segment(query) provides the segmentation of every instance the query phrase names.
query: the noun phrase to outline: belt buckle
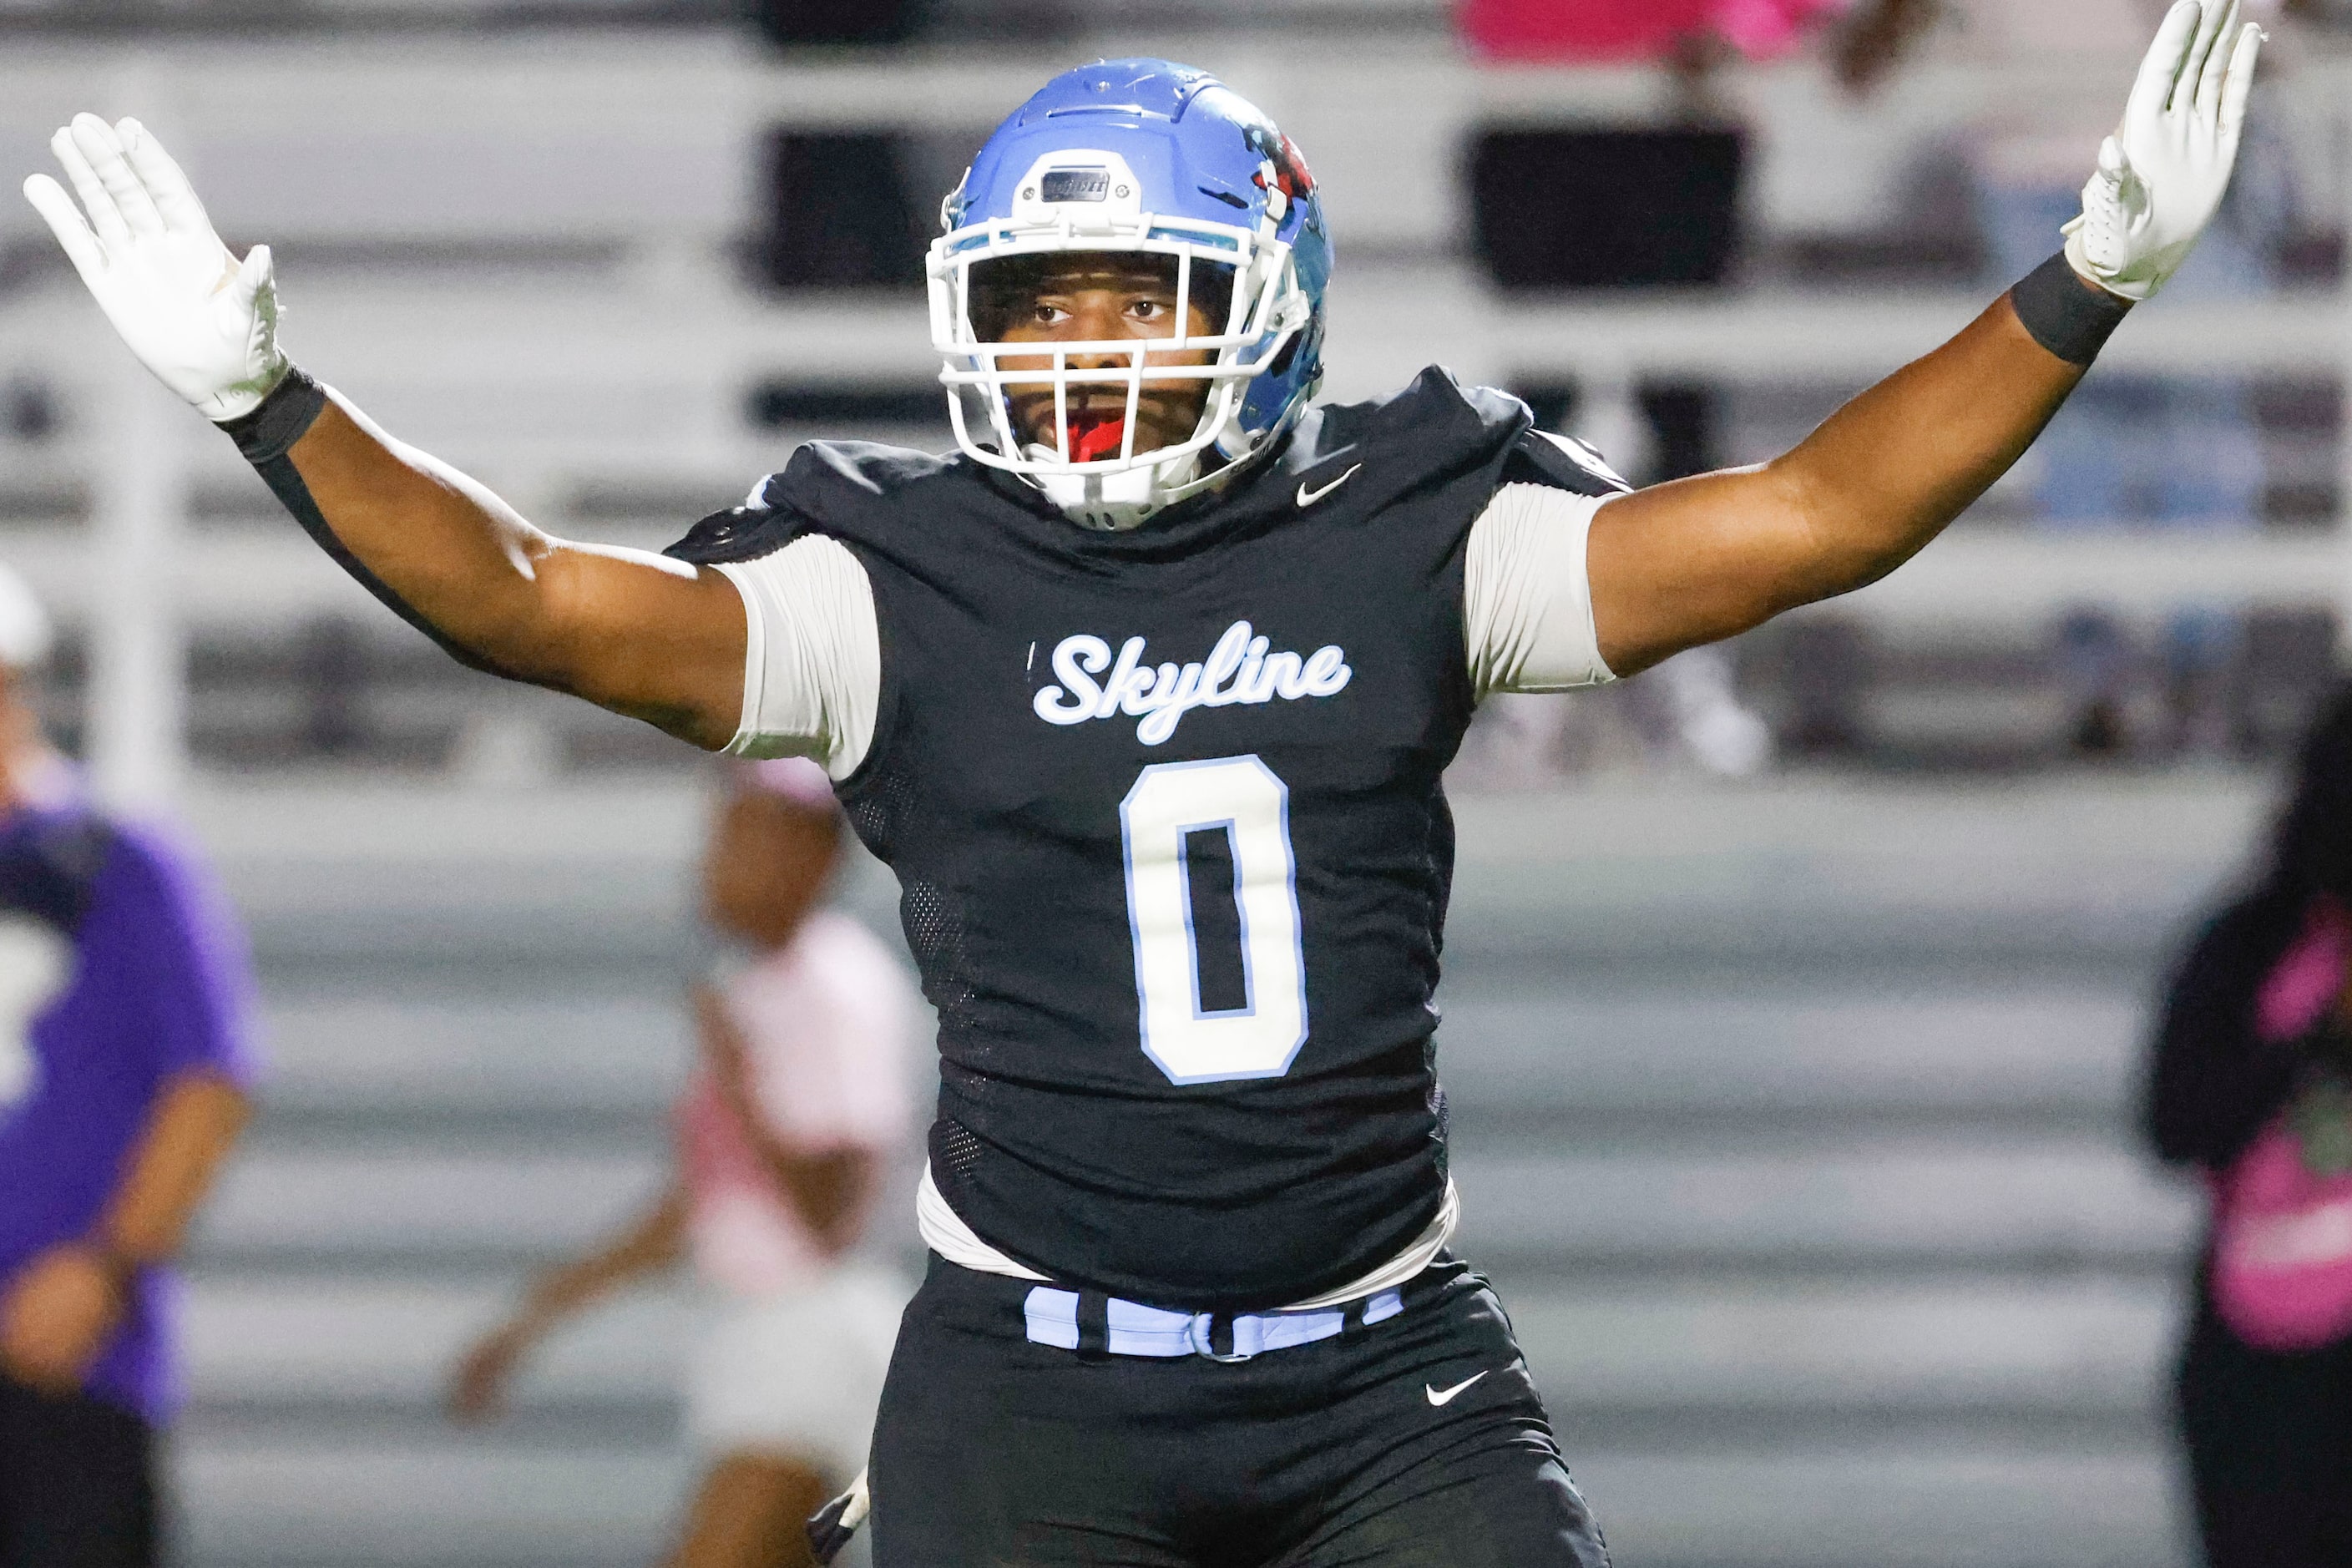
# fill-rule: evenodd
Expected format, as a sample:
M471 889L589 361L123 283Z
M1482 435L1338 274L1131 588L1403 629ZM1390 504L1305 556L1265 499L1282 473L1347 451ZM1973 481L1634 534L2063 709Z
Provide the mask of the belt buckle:
M1237 1364L1254 1359L1257 1352L1220 1353L1214 1350L1214 1326L1218 1314L1202 1313L1193 1316L1187 1327L1188 1337L1196 1354L1220 1364ZM1228 1323L1238 1323L1236 1319L1227 1318Z

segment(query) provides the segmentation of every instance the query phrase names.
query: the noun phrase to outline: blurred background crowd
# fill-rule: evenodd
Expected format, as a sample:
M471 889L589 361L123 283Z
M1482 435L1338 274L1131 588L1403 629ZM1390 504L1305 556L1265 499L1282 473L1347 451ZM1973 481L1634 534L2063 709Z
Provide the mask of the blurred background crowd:
M2304 762L2301 800L2265 849L2265 824L2339 670L2352 607L2352 5L2284 3L2223 220L2166 294L2135 313L2074 403L2011 476L1916 563L1851 597L1612 687L1482 713L1451 779L1462 850L1442 1056L1465 1202L1462 1249L1496 1275L1580 1479L1626 1568L2189 1564L2198 1501L2247 1527L2352 1492L2352 1321L2272 1333L2276 1302L2225 1268L2201 1269L2209 1197L2352 1224L2329 1132L2352 861L2313 822L2333 822L2352 754L2338 710ZM921 252L970 152L1045 75L1094 56L1156 53L1209 67L1263 105L1322 184L1337 250L1327 396L1371 396L1440 362L1523 397L1638 482L1784 450L1840 400L1958 327L2053 248L2155 16L2142 0L0 0L0 163L13 181L75 110L136 114L185 163L234 247L267 241L296 359L419 444L571 537L659 547L817 435L950 445L921 295ZM746 1485L809 1496L843 1467L838 1436L761 1427L725 1386L791 1382L742 1351L745 1301L912 1277L915 1124L928 1100L923 1029L873 1056L861 1089L824 1065L836 1038L803 1029L762 1067L742 951L778 952L828 876L838 966L900 963L893 886L854 846L804 846L767 917L698 880L706 839L798 787L710 763L627 721L460 670L347 579L123 353L28 208L0 201L0 556L55 621L53 647L1 647L22 729L80 762L110 820L180 824L154 853L209 860L249 940L203 938L215 1028L139 1071L158 1098L115 1107L113 1160L171 1092L206 1087L217 1154L253 1108L186 1245L184 1395L133 1387L114 1399L173 1435L161 1451L176 1560L191 1564L549 1568L645 1562L736 1513L711 1500L730 1453L790 1458ZM23 1108L37 1102L30 1055L0 1039L0 1279L36 1258ZM169 1225L96 1270L145 1269L176 1245ZM861 1399L858 1346L831 1345L838 1407ZM0 842L54 882L75 845ZM2236 1560L2352 1563L2352 1521L2320 1553ZM2209 909L2243 894L2165 984Z

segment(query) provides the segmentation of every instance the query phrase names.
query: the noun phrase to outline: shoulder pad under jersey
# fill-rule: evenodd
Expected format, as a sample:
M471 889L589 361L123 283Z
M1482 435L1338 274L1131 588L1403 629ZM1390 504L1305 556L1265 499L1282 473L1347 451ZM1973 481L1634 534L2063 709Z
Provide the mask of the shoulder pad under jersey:
M1506 461L1501 483L1532 483L1589 495L1605 495L1627 491L1633 488L1602 458L1596 449L1578 438L1531 428L1521 435Z
M1496 484L1532 483L1583 494L1606 495L1632 489L1588 444L1532 428L1532 414L1521 399L1490 386L1462 384L1444 367L1431 366L1398 393L1359 404L1321 405L1307 415L1284 466L1300 469L1328 462L1349 447L1421 456L1438 466L1501 457Z
M762 478L740 505L705 517L663 553L696 564L719 564L755 559L782 547L824 514L828 498L887 495L959 466L956 459L868 442L812 441L795 449L784 470Z

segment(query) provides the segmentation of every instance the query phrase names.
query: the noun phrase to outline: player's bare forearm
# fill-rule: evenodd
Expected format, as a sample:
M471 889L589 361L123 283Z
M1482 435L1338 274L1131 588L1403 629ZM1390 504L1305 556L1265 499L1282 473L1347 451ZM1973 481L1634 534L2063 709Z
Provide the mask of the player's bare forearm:
M638 1280L670 1269L684 1257L688 1200L682 1189L673 1185L647 1210L607 1243L587 1256L547 1270L533 1281L519 1318L541 1331L574 1312Z
M2053 355L2029 334L2005 296L1947 343L1858 395L1761 476L1796 537L1755 563L1772 595L1765 614L1851 591L1876 580L1917 552L2015 463L2082 378L2085 368Z
M178 1250L187 1226L250 1116L250 1105L241 1090L217 1075L200 1071L184 1075L167 1086L156 1102L99 1229L98 1240L108 1254L127 1266L167 1262Z
M719 575L644 552L566 542L536 529L485 488L446 466L389 437L348 405L331 398L287 455L336 547L454 650L499 674L572 692L714 750L732 737L740 707L745 630L740 600Z
M25 189L110 321L149 370L232 436L283 501L344 568L458 658L508 676L565 689L714 749L731 737L739 713L746 630L740 600L719 578L639 552L567 544L534 530L478 484L386 437L293 366L277 342L278 309L272 259L266 245L236 258L221 241L186 175L142 124L80 114L50 142L74 195L46 174L28 178Z
M479 1421L497 1414L518 1366L538 1342L572 1314L639 1279L671 1267L683 1253L687 1199L674 1184L657 1202L614 1239L591 1255L537 1276L515 1313L474 1345L459 1362L449 1394L451 1413L461 1421Z
M1738 633L1781 611L1866 585L1915 554L2010 466L2056 411L2132 301L2150 298L2186 258L2221 205L2236 156L2263 34L2240 15L2240 0L2182 0L2168 11L2140 67L2117 132L2102 143L2078 219L2063 226L2063 253L2037 268L1951 342L1857 397L1788 456L1752 470L1705 476L1610 501L1595 514L1587 557L1601 657L1620 675L1643 668L1682 648Z
M1608 502L1595 516L1588 547L1595 622L1604 659L1620 675L1633 673L1682 649L1743 632L1786 610L1853 590L1880 578L1918 552L2016 461L2081 379L2084 367L2059 357L2034 340L2005 295L1951 341L1856 396L1789 454L1758 468L1705 475L1647 489Z

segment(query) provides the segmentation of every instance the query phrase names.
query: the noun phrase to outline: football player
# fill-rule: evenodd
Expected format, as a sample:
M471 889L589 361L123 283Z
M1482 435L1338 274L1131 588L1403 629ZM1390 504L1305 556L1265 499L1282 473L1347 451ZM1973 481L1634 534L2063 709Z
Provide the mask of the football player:
M80 116L52 142L80 202L44 177L26 187L101 306L144 363L225 428L317 542L398 614L475 667L573 692L709 749L820 761L865 842L899 875L905 931L940 1020L941 1087L918 1216L934 1261L903 1323L871 1453L876 1558L886 1568L1001 1563L1590 1565L1604 1559L1495 1295L1446 1246L1457 1215L1430 1042L1453 840L1440 778L1482 696L1603 682L1882 576L1925 545L2028 447L2131 305L2163 284L2214 213L2231 167L2261 37L2230 0L2183 0L2166 17L2061 250L1948 342L1859 396L1772 463L1632 492L1587 451L1534 432L1522 404L1433 369L1379 401L1316 406L1331 250L1307 165L1261 112L1207 74L1153 59L1098 63L1056 77L997 130L946 205L928 279L957 454L817 442L661 556L551 539L467 478L388 436L280 351L268 249L230 256L181 173L140 124Z

